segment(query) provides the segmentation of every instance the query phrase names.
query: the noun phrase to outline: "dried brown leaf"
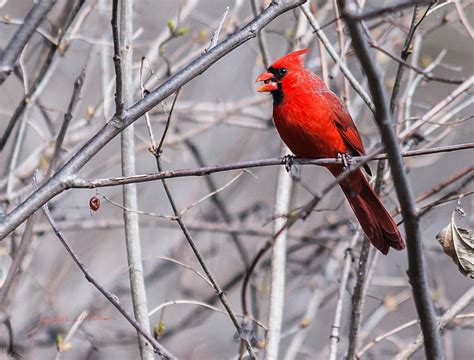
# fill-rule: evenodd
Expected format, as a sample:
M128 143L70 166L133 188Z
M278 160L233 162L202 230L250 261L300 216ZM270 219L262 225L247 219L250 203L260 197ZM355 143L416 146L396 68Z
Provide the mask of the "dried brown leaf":
M472 278L474 278L474 237L469 230L458 227L455 222L455 212L452 213L451 223L438 233L436 237L446 254L450 256L463 275L468 275Z

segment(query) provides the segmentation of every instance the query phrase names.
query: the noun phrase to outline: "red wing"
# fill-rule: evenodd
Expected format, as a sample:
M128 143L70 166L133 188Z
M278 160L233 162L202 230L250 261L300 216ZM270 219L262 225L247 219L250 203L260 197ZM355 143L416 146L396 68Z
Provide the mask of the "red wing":
M326 98L334 112L334 117L335 125L344 141L348 147L349 151L349 155L361 156L365 155L365 150L359 133L348 111L338 97L333 92L328 92ZM363 167L369 175L372 175L370 168L367 163Z
M330 106L333 110L335 116L334 118L336 127L349 148L353 152L357 155L361 156L365 155L365 150L361 139L358 131L353 121L346 108L335 94L329 91L325 96L327 101L330 103Z

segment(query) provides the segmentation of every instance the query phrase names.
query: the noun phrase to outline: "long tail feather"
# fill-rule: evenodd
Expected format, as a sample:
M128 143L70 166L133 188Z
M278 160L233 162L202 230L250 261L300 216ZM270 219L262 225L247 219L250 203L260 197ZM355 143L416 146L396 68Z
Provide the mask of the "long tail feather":
M371 243L384 254L388 253L390 247L399 250L405 249L405 245L400 233L392 217L387 211L361 171L359 171L351 175L348 180L341 183L341 187L353 210L364 232ZM330 169L333 174L337 176L342 171L334 169Z

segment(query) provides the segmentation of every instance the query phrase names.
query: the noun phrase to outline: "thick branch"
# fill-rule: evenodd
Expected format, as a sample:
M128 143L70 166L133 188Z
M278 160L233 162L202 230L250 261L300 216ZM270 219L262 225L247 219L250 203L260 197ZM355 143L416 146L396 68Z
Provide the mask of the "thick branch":
M367 76L369 87L376 107L375 118L381 132L383 142L387 151L388 159L392 172L396 191L402 210L407 241L408 258L409 266L408 272L415 302L425 340L425 349L426 357L432 359L442 359L442 351L439 333L436 322L436 318L429 288L427 283L422 246L422 240L414 197L409 180L405 171L398 140L392 126L391 117L385 89L382 82L382 78L377 70L373 57L370 53L367 41L360 23L352 18L355 4L349 1L346 6L345 1L340 0L341 7L344 12L343 16L350 31L354 49Z

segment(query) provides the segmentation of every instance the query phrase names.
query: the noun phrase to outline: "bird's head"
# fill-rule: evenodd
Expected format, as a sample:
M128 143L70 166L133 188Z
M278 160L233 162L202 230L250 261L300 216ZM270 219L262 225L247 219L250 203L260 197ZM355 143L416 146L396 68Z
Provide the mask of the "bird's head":
M307 53L310 49L302 49L290 53L282 57L276 61L263 73L257 77L256 82L265 82L262 86L257 89L258 92L271 92L276 102L282 95L285 83L294 83L304 69L304 60L303 55Z

